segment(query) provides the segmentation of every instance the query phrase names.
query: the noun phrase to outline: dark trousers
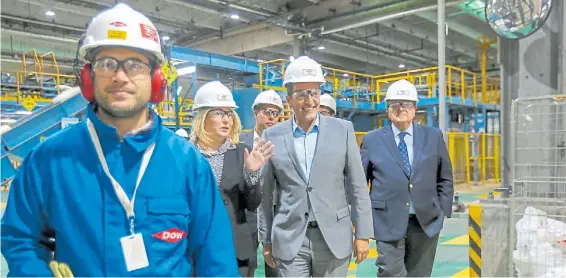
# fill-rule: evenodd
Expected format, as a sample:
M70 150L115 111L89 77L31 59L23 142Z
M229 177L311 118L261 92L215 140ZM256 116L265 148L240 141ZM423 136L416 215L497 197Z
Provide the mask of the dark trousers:
M375 261L378 268L377 277L430 277L432 272L437 246L439 234L431 238L427 236L418 222L417 217L411 214L409 221L406 234L404 238L398 241L390 242L377 241L378 259Z

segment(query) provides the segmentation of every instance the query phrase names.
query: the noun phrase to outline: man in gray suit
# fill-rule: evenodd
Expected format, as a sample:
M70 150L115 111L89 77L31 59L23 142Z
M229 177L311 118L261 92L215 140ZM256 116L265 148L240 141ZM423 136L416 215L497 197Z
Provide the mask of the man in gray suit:
M263 92L262 92L256 97L252 106L256 120L256 124L252 132L242 133L240 136L240 140L253 148L265 129L278 123L278 118L284 108L281 97L273 90L268 90ZM246 215L254 242L254 250L257 250L259 246L258 240L257 211L246 211ZM264 268L266 277L277 277L277 270L265 263ZM250 263L250 272L254 272L257 267L257 260Z
M319 86L325 81L319 64L307 57L300 57L291 62L285 72L284 83L288 90L287 101L294 112L293 118L267 129L262 136L276 145L271 161L263 167L262 174L263 202L258 209L259 221L259 240L263 243L264 257L267 263L278 268L279 276L288 277L300 277L319 276L346 277L350 259L354 250L358 263L365 259L369 251L369 239L373 234L369 195L352 124L344 120L322 116L318 112L321 91ZM351 225L352 219L358 220L354 240ZM351 201L352 213L351 217L348 200ZM272 198L274 190L278 199Z
M373 212L373 222L378 253L377 264L379 277L423 277L431 275L439 234L443 226L444 218L452 216L453 180L451 164L442 132L435 128L413 124L418 96L415 86L406 80L401 80L392 84L388 89L385 100L387 101L389 117L393 124L368 133L363 139L361 149L362 162L367 179L371 181L370 195Z

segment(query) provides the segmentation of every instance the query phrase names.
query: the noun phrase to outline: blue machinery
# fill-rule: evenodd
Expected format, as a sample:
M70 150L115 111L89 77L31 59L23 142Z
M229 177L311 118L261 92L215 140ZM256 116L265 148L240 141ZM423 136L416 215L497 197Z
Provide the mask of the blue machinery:
M406 78L418 85L420 100L419 104L422 121L428 125L437 126L436 117L438 109L436 68L431 68L378 76L374 76L336 69L323 68L328 82L322 87L325 92L333 95L337 101L338 115L353 121L356 131L367 131L386 123L384 96L388 82ZM1 176L3 182L13 177L18 163L42 140L63 128L70 123L80 121L87 103L77 90L59 100L34 107L32 113L18 120L2 131ZM191 73L193 94L198 88L197 81L198 67L210 67L237 72L242 75L247 88L238 88L233 90L235 100L240 108L236 110L241 118L244 129L251 129L255 122L251 106L259 91L266 89L276 89L285 100L286 91L281 85L285 66L288 62L284 60L278 60L259 63L252 60L209 53L187 48L173 46L169 48L171 60L195 66L195 70ZM455 126L462 131L475 131L487 129L486 121L490 118L498 118L498 89L489 87L487 78L448 65L447 70L448 79L446 102L452 117L447 117L448 127ZM165 123L173 129L190 128L190 120L185 108L184 101L177 96L178 80L174 75L170 82L173 91L162 106L154 107L163 117ZM2 93L2 111L22 110L20 95L16 100ZM164 106L174 107L172 111L164 111Z

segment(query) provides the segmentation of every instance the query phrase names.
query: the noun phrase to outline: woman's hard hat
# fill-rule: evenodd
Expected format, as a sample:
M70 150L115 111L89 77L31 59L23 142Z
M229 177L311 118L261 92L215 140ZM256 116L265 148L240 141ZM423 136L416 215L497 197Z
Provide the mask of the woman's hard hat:
M222 107L234 108L238 108L233 98L231 91L219 81L214 81L207 83L200 88L199 89L194 97L193 105L193 109L207 108Z

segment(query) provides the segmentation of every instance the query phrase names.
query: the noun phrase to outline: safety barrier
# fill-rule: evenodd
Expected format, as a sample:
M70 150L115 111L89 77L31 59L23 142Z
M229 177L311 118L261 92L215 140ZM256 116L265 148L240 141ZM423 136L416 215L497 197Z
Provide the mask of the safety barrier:
M482 263L482 209L481 205L477 203L469 204L468 211L469 209L469 225L468 229L469 241L469 264L470 270L469 277L481 277Z
M461 132L447 132L448 151L452 164L454 180L455 183L466 183L464 184L479 183L484 184L488 182L498 182L500 179L500 148L499 144L500 134L473 133ZM367 132L356 132L356 141L360 147L362 139Z
M469 184L473 182L476 183L497 182L500 178L500 156L499 134L456 132L447 132L448 151L452 162L453 167L454 179L456 183L464 183Z

